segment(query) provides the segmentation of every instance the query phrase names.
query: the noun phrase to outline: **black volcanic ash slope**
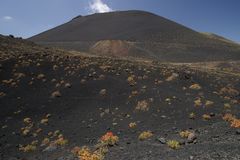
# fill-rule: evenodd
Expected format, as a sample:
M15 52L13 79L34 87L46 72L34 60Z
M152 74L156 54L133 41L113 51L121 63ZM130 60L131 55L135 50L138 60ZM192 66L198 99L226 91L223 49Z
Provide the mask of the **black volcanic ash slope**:
M127 11L125 12L114 12L110 13L96 14L88 16L75 18L71 21L67 23L48 31L38 35L31 38L30 39L34 41L48 41L52 42L59 41L88 41L111 40L117 40L140 41L170 42L177 42L180 40L184 42L190 42L192 37L200 36L193 31L178 24L168 20L164 18L150 13L138 11ZM177 36L182 34L184 36Z
M227 113L231 113L239 120L240 114L239 110L240 102L239 98L240 92L239 76L232 77L227 74L214 74L179 66L175 67L158 63L123 60L108 58L77 56L66 53L62 54L54 50L42 48L28 42L0 36L0 160L81 160L70 151L74 148L87 146L92 149L99 147L98 141L101 136L110 131L119 137L118 145L110 146L103 160L155 160L164 159L185 160L189 159L210 160L240 159L239 150L239 128L230 127L231 122L225 122L221 117ZM181 137L179 133L186 130L195 134L195 138L189 139ZM177 150L171 149L165 142L175 140L181 144ZM145 131L151 131L153 135L144 140L139 140L138 136ZM130 127L129 123L136 123L135 127Z
M157 58L161 60L178 61L216 60L227 59L240 59L240 46L229 41L223 41L217 38L213 38L205 34L200 33L167 19L154 14L142 11L122 11L120 12L114 12L90 15L88 16L78 16L67 23L32 37L29 39L32 41L47 45L59 46L68 49L74 50L87 51L96 43L103 40L119 40L131 42L131 46L134 48L128 55L130 56L135 55L140 50L150 55L148 58ZM100 46L100 48L106 48Z

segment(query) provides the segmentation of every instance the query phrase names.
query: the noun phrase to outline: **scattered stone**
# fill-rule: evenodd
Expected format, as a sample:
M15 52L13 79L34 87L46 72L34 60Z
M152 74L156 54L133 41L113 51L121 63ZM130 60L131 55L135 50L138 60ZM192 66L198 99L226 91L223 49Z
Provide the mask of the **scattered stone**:
M0 97L3 97L7 95L3 92L0 92Z
M61 97L61 95L60 91L56 91L52 93L51 96L53 98Z
M110 109L108 108L104 110L105 115L106 114L109 114L110 113Z
M189 88L193 90L200 90L201 88L202 87L198 84L194 84L189 87Z
M236 132L237 135L240 135L240 129L237 129Z
M187 142L183 139L181 139L178 141L180 145L185 145L186 143Z
M118 123L112 123L113 126L117 126Z
M57 158L57 160L78 160L80 159L76 157L72 154L68 154L68 155Z
M85 78L84 80L83 78L80 83L83 84L87 83L86 82Z
M132 143L129 141L127 141L126 144L128 144L128 145Z
M69 83L66 83L65 86L65 88L71 88L73 86Z
M215 113L210 113L210 116L213 117L215 116Z
M6 125L2 126L2 129L4 129L8 127L9 126Z
M169 81L167 82L175 80L178 76L179 78L179 74L175 73L171 73L173 74L167 78L166 81Z
M55 64L53 67L53 70L57 70L58 68L57 64L56 66Z
M99 93L101 96L105 96L107 94L107 90L106 89L102 89Z
M39 80L45 78L45 75L44 74L40 74L37 76L37 80L38 78Z
M103 117L105 114L105 112L101 112L100 115L100 117Z
M191 143L195 142L193 141L196 140L196 138L197 138L195 133L193 132L192 132L188 135L187 139L188 141L186 142Z
M168 117L164 115L162 115L161 118L165 118L164 119Z
M42 151L45 152L51 152L56 150L57 148L57 146L55 145L51 145L47 147Z
M162 144L166 144L167 142L165 138L161 137L156 139Z

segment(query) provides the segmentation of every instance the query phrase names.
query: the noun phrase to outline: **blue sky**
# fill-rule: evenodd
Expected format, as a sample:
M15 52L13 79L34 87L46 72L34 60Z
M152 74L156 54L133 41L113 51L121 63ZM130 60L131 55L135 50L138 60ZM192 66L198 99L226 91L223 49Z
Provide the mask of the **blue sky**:
M149 11L170 19L198 31L205 32L212 32L226 37L237 42L240 42L240 0L1 0L0 5L0 33L5 35L12 34L16 36L21 36L26 38L66 22L78 15L87 15L96 12L103 12L121 10L133 10L131 9Z

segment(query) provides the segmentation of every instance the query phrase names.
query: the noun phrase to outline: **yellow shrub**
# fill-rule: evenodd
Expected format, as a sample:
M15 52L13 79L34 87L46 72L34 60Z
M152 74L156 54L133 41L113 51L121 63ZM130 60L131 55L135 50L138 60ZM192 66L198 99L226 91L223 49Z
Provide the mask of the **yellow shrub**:
M208 107L213 105L215 103L209 100L208 99L205 103L205 107L206 105Z
M141 133L138 138L140 140L144 140L149 138L153 136L153 133L150 131L145 131Z
M222 89L218 92L222 95L226 95L237 96L239 93L239 91L233 88L229 87L222 87L224 88L220 88Z
M195 99L194 104L197 108L198 107L202 106L202 102L200 98L196 100Z
M44 138L41 144L41 146L44 146L50 143L50 139L48 138Z
M127 80L130 86L132 86L136 84L135 79L134 81L135 76L132 75L128 77Z
M30 129L28 128L23 128L22 130L22 134L25 136L29 134L30 133Z
M102 136L100 140L102 144L103 143L107 145L111 145L109 146L115 145L118 141L119 140L118 136L113 135L113 133L111 132L107 132L106 134Z
M174 140L169 140L167 143L168 147L172 148L173 149L179 149L180 147L180 143L178 141Z
M0 92L0 97L3 97L7 95L3 92Z
M42 119L40 123L43 124L48 124L48 120L49 119L45 118L43 119Z
M202 87L198 84L194 84L192 85L188 88L195 90L200 90L201 88Z
M75 152L76 155L82 160L103 160L104 156L103 158L103 155L101 155L95 152L93 152L87 147L83 147L81 148L77 148L73 149L76 151L73 151L73 153Z
M205 115L202 115L202 118L205 120L210 120L211 118L211 116L207 114L203 114Z
M54 144L57 145L62 146L67 144L68 142L68 140L67 140L62 137L61 137L54 141Z
M27 124L31 123L31 118L25 118L24 117L23 122Z
M235 118L232 114L228 113L223 116L223 120L230 122L234 120Z
M228 103L225 103L224 105L224 109L230 109L231 107L232 106Z
M231 123L231 127L238 128L240 128L240 119L237 119L236 117L229 113L228 113L223 116L223 120L224 120Z
M137 124L135 122L131 122L130 124L129 122L129 128L135 128Z
M25 146L21 146L20 144L19 150L25 152L31 152L36 150L37 149L36 145L30 144L29 144Z
M183 138L188 138L188 136L192 133L190 131L186 130L184 131L182 131L178 134Z
M145 100L141 100L143 101L138 101L136 108L136 110L147 111L149 110L149 103Z
M233 121L231 123L231 127L238 128L240 128L240 119L233 119Z
M169 82L174 80L178 78L176 77L180 76L176 73L172 73L172 75L166 78L166 81Z
M191 119L195 119L196 116L194 112L193 112L189 114L189 118Z

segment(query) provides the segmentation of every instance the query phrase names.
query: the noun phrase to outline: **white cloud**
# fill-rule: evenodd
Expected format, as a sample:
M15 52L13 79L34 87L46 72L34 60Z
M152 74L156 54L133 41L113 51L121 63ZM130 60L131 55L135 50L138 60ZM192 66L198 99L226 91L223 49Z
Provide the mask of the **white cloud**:
M7 21L9 21L13 19L13 17L9 16L4 16L3 19Z
M93 0L93 1L89 3L89 7L92 13L103 13L113 11L108 5L102 2L102 0Z

